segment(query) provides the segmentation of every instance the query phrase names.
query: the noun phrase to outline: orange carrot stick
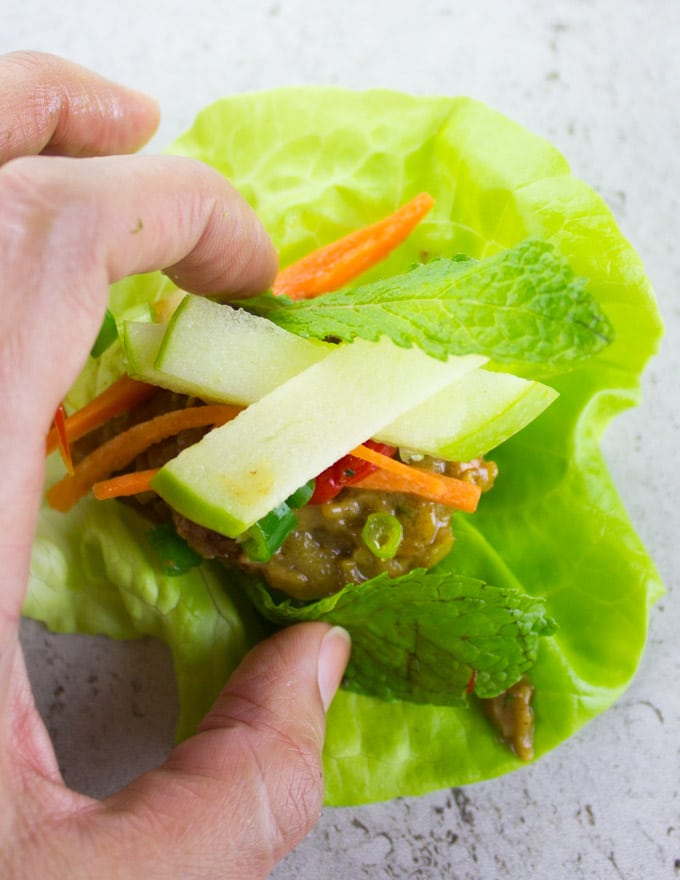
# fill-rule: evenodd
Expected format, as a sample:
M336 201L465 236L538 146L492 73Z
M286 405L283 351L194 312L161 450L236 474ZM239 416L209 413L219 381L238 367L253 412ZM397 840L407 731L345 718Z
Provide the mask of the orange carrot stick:
M378 470L366 476L359 483L355 484L355 488L368 488L383 491L400 491L419 495L453 508L471 513L475 511L481 494L481 489L475 484L444 475L434 473L410 466L362 445L353 450L351 454L377 466Z
M434 204L433 198L427 193L421 193L389 216L374 224L355 231L340 239L316 250L279 272L272 289L274 295L286 295L293 299L312 298L342 287L360 274L387 257L391 251L405 240L420 221L430 210Z
M69 443L74 442L115 416L126 411L149 396L156 390L155 386L137 381L127 376L123 376L82 408L66 418L64 422L65 435ZM59 446L59 435L55 426L47 433L46 450L48 455Z
M152 478L158 473L158 469L149 469L121 475L105 480L97 482L92 486L93 495L98 500L106 500L119 497L127 497L149 491L153 491L150 484Z
M76 466L73 476L67 476L52 486L46 493L48 505L65 513L98 482L115 472L128 466L140 454L153 445L186 429L223 424L236 416L243 408L229 405L212 405L187 408L166 413L132 427L103 444L85 458Z

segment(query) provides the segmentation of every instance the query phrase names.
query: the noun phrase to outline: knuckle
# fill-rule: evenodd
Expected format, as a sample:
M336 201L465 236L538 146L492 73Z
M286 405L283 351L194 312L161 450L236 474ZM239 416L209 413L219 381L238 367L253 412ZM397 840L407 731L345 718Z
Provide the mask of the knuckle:
M278 778L276 773L266 775L263 780L267 793L268 806L274 833L275 848L281 853L287 852L303 839L316 824L321 814L323 791L323 772L320 751L311 738L300 737L292 738L281 730L273 735L274 744L270 741L268 747L273 755L277 755L282 773Z
M259 792L258 797L266 818L261 828L265 836L263 847L271 850L274 859L278 860L306 836L319 820L323 799L323 769L320 737L316 725L311 722L307 725L299 719L293 723L276 713L258 712L255 717L248 718L240 712L229 719L222 717L220 726L227 724L231 730L231 755L239 755L238 766L239 774L250 793Z
M0 217L2 234L5 239L9 236L25 238L28 234L34 235L37 230L44 230L46 225L58 210L55 200L39 174L41 161L35 157L21 157L13 159L0 168Z
M28 154L39 153L47 144L63 108L63 94L64 62L55 56L33 51L19 51L3 56L0 60L0 71L14 86L7 96L5 117L0 123L0 161Z
M0 318L0 338L17 335L6 357L0 358L0 371L14 368L13 363L25 363L33 341L39 336L43 341L48 331L46 327L21 319L32 311L41 315L51 314L56 321L51 329L68 327L73 336L80 330L86 333L101 320L100 298L92 295L93 284L101 282L103 261L102 243L98 241L99 216L94 205L64 178L63 167L56 167L51 163L73 161L39 157L21 157L10 161L0 168L0 264L5 267L0 292L4 310Z
M34 50L16 50L3 55L3 63L9 66L20 67L22 71L36 75L40 73L45 67L53 63L54 57L42 52Z
M83 259L91 252L92 237L96 229L96 206L92 199L84 198L80 189L69 184L68 169L62 164L73 160L30 156L10 160L0 168L0 246L9 257L16 259L23 253L27 256L23 268L33 265L42 258L58 258L61 263L65 257Z

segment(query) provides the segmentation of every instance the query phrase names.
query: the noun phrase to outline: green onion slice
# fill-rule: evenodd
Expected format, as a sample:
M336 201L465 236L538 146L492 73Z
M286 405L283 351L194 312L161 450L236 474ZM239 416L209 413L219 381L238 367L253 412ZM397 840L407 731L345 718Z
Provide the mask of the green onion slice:
M154 549L162 564L164 573L172 577L181 575L202 563L204 559L191 548L183 538L177 534L172 523L165 523L152 529L148 534L149 541Z
M90 353L93 358L96 358L103 354L118 338L118 331L116 321L111 311L107 308L98 334Z
M269 561L290 533L296 528L298 521L296 516L287 503L283 503L260 519L239 538L243 551L251 561L265 563Z
M396 555L403 538L403 527L400 521L393 514L381 513L372 513L367 518L361 534L363 540L367 548L379 559L384 560L391 559Z
M312 479L299 488L290 496L286 500L287 505L294 509L305 506L311 498L315 489L315 480Z
M251 561L265 563L269 561L288 536L298 526L298 520L293 510L304 506L310 499L314 491L315 481L311 480L294 492L283 503L263 517L246 531L239 539L244 552Z

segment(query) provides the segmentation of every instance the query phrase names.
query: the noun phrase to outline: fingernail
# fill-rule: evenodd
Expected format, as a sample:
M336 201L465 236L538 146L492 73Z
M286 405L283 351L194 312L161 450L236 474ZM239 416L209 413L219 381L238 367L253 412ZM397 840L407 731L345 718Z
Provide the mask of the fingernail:
M351 639L349 633L342 627L334 626L324 636L321 643L318 658L318 684L325 712L327 711L341 683L350 654L351 646Z

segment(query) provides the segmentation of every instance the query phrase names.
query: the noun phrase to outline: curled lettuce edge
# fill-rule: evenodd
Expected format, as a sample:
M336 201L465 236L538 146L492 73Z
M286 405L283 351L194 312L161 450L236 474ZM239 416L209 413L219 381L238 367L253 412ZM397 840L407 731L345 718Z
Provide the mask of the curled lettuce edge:
M532 236L551 240L602 305L616 328L616 342L573 372L551 380L561 396L536 422L495 451L501 476L474 516L455 516L455 550L441 566L546 598L548 613L558 622L558 633L542 641L531 677L535 686L536 756L544 755L613 703L631 682L644 648L650 608L664 588L617 495L598 443L614 415L639 402L641 372L657 347L663 329L651 287L641 262L599 195L571 174L566 160L552 145L484 105L469 98L416 97L381 89L359 92L329 87L294 87L228 98L208 106L169 151L206 161L230 179L259 214L279 249L282 266L322 243L384 215L419 191L428 190L437 204L409 240L364 280L401 271L425 256L463 253L479 258ZM208 563L176 579L165 576L150 551L143 522L121 504L85 501L66 516L42 509L36 538L25 613L59 632L103 633L114 638L158 637L172 650L180 697L179 738L189 735L248 646L262 637L262 628L225 572ZM361 804L489 779L522 766L477 710L388 702L340 690L329 712L325 750L326 803L333 805ZM121 281L111 289L111 307L116 315L141 302L152 301L173 287L164 276L154 273ZM81 403L120 368L115 347L97 362L91 362L70 397Z

